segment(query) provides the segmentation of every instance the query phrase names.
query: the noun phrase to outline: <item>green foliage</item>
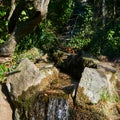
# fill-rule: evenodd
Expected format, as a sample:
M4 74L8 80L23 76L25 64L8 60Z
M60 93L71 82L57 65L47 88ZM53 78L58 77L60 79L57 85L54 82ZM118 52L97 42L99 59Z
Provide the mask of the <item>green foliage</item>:
M78 15L82 18L83 22L81 25L77 24L76 26L76 23L74 27L75 27L73 30L77 28L78 29L79 27L79 30L76 30L79 32L76 32L74 36L72 38L68 44L68 46L75 48L82 49L86 46L88 46L88 44L89 44L91 40L91 36L93 35L93 31L91 25L91 24L93 17L92 18L93 13L91 7L89 6L84 6L87 7L83 9L85 9L85 13L83 14L78 13Z
M107 90L104 90L101 95L101 98L103 102L109 101L110 97L110 96Z
M72 33L70 42L67 45L74 48L81 49L87 48L86 50L94 54L95 55L103 54L108 56L111 57L119 56L120 54L120 27L119 6L117 5L120 1L106 1L106 13L107 11L106 17L105 26L103 26L102 21L103 17L102 16L102 6L101 8L102 3L100 0L98 1L90 1L84 2L84 3L78 0L51 0L49 5L48 14L46 20L41 23L37 28L37 29L30 34L25 37L19 44L16 49L17 52L22 52L20 51L31 49L29 48L35 47L49 51L53 47L58 45L58 43L61 44L58 40L57 37L58 36L65 31L69 29L69 33ZM7 40L9 35L8 34L7 29L8 23L7 18L9 15L10 7L10 1L4 0L0 6L0 44ZM32 3L28 3L25 8L25 10L23 9L19 18L19 22L23 22L30 18L31 18L33 11L34 11Z
M2 5L0 5L0 43L4 42L7 38L7 28L6 30L8 23L6 19L6 17L8 9L9 8L6 8Z
M85 32L86 31L81 31L81 32L74 36L70 41L68 45L69 46L75 48L81 49L86 46L90 43L90 38L88 37L87 36Z
M103 102L107 102L107 101L115 103L113 102L119 102L120 101L120 97L116 94L109 95L111 94L107 93L109 92L104 90L101 95L101 98Z
M28 50L33 47L39 48L40 49L47 50L47 51L53 47L54 47L57 42L56 37L53 31L48 28L51 28L52 27L51 22L49 20L45 20L44 22L40 24L34 32L28 35L22 40L21 41L17 47L16 51L20 51L19 52L24 50Z
M39 43L40 46L38 47L42 47L44 50L48 50L52 48L53 48L57 41L56 38L56 34L55 36L54 31L53 31L49 28L53 28L52 27L51 21L47 20L46 19L44 24L43 22L40 27L41 28L41 32L39 38L38 37Z
M103 54L106 55L111 58L116 57L118 57L120 54L120 34L119 30L111 29L106 30L106 31L103 29L96 29L96 30L93 35L93 37L90 44L89 43L90 50L91 52L97 55Z
M14 66L18 66L17 65L22 59L27 58L31 60L31 61L35 61L36 58L40 58L43 54L43 51L36 48L31 48L31 49L27 51L26 50L22 51L18 56L18 52L14 57L15 62L16 60L16 65Z
M4 82L5 78L6 80L5 73L6 73L8 69L7 68L3 63L1 66L0 64L0 82Z
M120 30L119 33L116 37L115 32L114 30L109 30L106 35L107 35L106 38L107 39L106 42L104 49L104 51L103 52L107 55L111 57L118 56L120 55L120 36L119 38L120 34Z
M0 44L4 42L4 40L2 39L0 39Z
M33 34L34 35L30 34L26 36L24 37L26 38L22 38L24 39L20 41L16 48L16 52L21 52L25 50L29 50L30 48L34 46L34 41L36 40L35 37L37 37Z
M50 20L52 24L57 30L59 32L63 31L65 25L69 22L71 15L72 14L75 3L75 1L73 0L63 0L65 1L61 0L58 0L54 1L56 0L51 0L49 5L48 16L47 18Z
M30 16L33 16L33 12L34 10L33 9L33 5L31 3L27 3L25 9L22 10L20 15L19 20L21 22L23 22L32 17Z
M26 11L24 9L21 13L21 15L19 19L19 21L22 21L20 22L25 21L29 18L29 17Z
M58 33L57 32L63 31L64 28L63 27L69 20L73 11L74 3L75 2L70 0L60 1L62 0L58 1L51 0L50 3L48 13L46 20L45 20L41 23L40 24L35 31L28 35L22 40L21 41L17 47L16 51L28 50L29 49L32 47L36 47L40 49L43 49L49 51L49 49L50 49L57 45L57 37L56 37ZM29 18L29 11L22 11L21 14L20 19L19 19L21 22Z

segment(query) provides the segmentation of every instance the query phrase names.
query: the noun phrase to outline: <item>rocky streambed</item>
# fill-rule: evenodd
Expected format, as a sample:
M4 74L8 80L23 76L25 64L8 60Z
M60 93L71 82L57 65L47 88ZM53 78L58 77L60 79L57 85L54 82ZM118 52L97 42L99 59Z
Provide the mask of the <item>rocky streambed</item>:
M26 58L21 61L16 69L11 73L7 77L7 81L3 84L0 85L0 120L120 120L120 99L118 93L118 88L117 86L120 80L119 77L120 74L111 64L103 63L95 59L84 56L70 56L68 55L61 60L56 66L52 63L42 60L41 60L36 63L32 62ZM73 59L69 58L73 57ZM68 71L65 73L63 72Z

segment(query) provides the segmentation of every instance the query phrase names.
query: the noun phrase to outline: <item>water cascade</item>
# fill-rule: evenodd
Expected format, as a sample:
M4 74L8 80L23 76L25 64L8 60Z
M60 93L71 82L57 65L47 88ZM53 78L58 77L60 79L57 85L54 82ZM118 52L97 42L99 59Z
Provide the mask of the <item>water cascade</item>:
M68 112L69 104L68 106L68 101L66 99L62 98L50 98L49 100L48 111L47 116L47 120L68 120L69 113Z

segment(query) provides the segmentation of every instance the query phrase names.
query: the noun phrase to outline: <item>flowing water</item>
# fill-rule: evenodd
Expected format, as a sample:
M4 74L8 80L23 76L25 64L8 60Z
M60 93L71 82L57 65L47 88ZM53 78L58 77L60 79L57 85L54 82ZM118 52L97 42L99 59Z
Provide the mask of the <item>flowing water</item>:
M47 120L68 120L69 113L68 112L69 104L68 106L68 101L66 99L62 98L50 98L49 100L48 111L47 116Z

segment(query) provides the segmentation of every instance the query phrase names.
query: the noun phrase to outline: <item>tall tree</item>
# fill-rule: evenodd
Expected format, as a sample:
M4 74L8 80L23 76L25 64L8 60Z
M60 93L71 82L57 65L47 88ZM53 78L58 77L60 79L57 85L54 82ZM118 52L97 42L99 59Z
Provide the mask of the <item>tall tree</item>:
M106 18L106 1L104 0L102 2L102 20L103 28L105 26Z

